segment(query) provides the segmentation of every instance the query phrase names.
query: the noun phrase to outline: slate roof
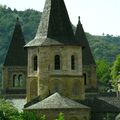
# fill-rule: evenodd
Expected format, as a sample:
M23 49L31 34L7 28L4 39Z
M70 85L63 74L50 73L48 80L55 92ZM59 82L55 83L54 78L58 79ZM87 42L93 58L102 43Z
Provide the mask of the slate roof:
M35 104L25 108L26 110L31 109L64 109L75 108L75 109L79 108L86 109L90 109L90 108L86 106L76 102L72 100L65 97L63 97L58 93L56 93L43 100Z
M96 98L86 99L83 101L79 103L81 103L90 107L93 113L94 112L97 113L95 112L104 113L104 112L111 113L119 113L120 111L120 98L116 97L100 97Z
M43 13L42 14L41 20L36 34L35 38L26 45L25 47L44 46L57 45L80 45L80 42L76 40L73 32L72 27L65 4L64 5L64 0L46 0L46 1Z
M89 64L95 65L96 64L93 56L91 50L87 39L82 25L80 21L80 16L79 18L76 30L75 35L76 40L80 42L81 46L83 46L84 47L82 52L83 58L82 56L83 65L91 65Z
M10 45L4 62L4 66L26 66L27 64L27 51L25 50L24 49L25 42L21 27L18 17L17 19L14 30L11 42L10 41Z

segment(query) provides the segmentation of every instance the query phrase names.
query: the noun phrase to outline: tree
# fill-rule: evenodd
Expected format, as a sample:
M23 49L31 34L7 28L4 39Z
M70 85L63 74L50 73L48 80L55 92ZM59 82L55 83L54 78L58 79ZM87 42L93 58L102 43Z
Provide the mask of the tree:
M113 87L117 90L117 83L119 78L120 80L120 53L118 56L117 54L116 60L115 60L111 69L111 74Z
M1 112L0 113L2 117L3 120L11 120L11 117L16 116L19 114L17 109L13 106L13 104L9 102L2 98L0 100L0 110ZM1 119L0 118L0 120L1 120Z
M60 113L58 117L59 118L55 120L64 120L64 116L63 113Z
M96 61L97 67L97 77L99 80L101 82L105 84L108 84L110 79L110 65L106 60L100 59L102 60L98 60Z

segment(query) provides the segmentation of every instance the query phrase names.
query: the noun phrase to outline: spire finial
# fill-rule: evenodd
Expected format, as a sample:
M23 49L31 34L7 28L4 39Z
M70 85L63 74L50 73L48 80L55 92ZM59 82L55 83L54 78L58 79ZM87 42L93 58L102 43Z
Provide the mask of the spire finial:
M80 16L78 16L78 20L80 21Z

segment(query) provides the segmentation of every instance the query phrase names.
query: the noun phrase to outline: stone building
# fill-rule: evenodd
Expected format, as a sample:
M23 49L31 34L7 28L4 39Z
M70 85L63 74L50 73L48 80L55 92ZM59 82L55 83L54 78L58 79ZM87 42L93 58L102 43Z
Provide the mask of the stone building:
M82 47L80 41L76 39L75 38L66 8L64 3L63 0L46 0L46 1L40 24L37 31L35 38L31 41L25 46L27 48L28 52L28 64L27 93L27 100L29 101L34 98L40 95L43 99L52 94L56 92L58 92L62 95L70 98L74 100L82 100L85 98L84 81L83 73L82 68Z
M51 120L53 119L47 114L55 108L50 105L58 101L52 96L56 96L54 93L58 92L57 96L62 97L63 95L67 99L71 100L79 106L85 106L83 107L69 107L71 108L63 107L61 110L60 106L56 106L55 110L59 111L64 112L66 119L68 120L73 118L73 120L90 120L90 108L74 101L81 101L85 100L85 87L92 88L97 88L96 82L95 63L88 62L90 63L86 64L91 66L89 70L85 68L83 73L82 55L82 51L85 46L82 43L82 41L86 41L85 35L82 36L81 40L76 36L80 33L81 26L77 28L76 35L74 35L69 17L63 0L46 0L45 6L37 32L35 38L27 44L25 46L28 52L28 69L27 74L28 72L27 81L27 102L28 102L25 106L25 111L36 111L38 115L44 110L43 114L47 115L47 117ZM43 103L48 100L49 105L44 105L50 108L44 108ZM74 116L67 116L66 112L65 112L69 110ZM86 50L90 50L88 43ZM91 54L90 56L90 60L93 59ZM92 75L89 71L93 71ZM33 102L37 100L35 99L40 99L36 102ZM53 114L53 118L57 115ZM53 99L51 101L49 97ZM61 105L65 105L62 102ZM71 102L70 106L73 104ZM81 32L84 33L84 31Z
M24 38L20 24L18 17L15 26L15 27L12 38L7 54L3 65L2 77L3 81L3 95L6 97L10 98L16 97L20 98L21 97L25 97L26 93L26 84L27 68L27 51L24 50L24 47L25 43Z

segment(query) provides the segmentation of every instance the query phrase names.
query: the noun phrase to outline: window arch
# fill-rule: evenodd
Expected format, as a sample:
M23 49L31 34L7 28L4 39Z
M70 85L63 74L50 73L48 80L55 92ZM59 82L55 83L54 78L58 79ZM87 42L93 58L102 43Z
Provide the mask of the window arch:
M71 69L74 70L75 70L75 56L73 54L71 57Z
M86 73L83 73L84 79L84 85L87 85L87 78Z
M24 85L24 77L21 73L18 77L19 87L23 87Z
M16 87L17 85L17 80L16 82L17 78L17 75L15 73L13 76L13 87Z
M60 56L59 55L55 55L54 62L55 71L56 70L60 70Z
M33 70L36 71L37 71L38 64L38 60L37 56L34 56L33 61Z

